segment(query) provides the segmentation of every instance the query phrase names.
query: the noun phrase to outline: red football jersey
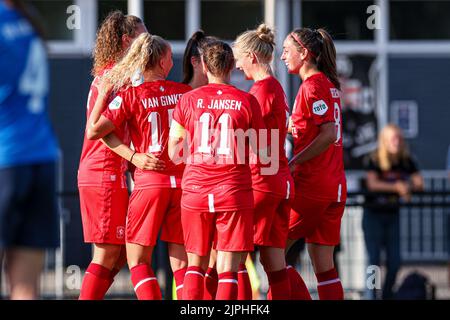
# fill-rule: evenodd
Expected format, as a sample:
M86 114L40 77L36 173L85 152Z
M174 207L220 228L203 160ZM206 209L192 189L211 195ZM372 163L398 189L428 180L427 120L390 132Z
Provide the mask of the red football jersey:
M189 148L189 155L182 183L184 192L182 205L187 208L210 211L218 211L239 210L253 208L251 172L249 164L249 139L244 136L254 128L254 133L261 129L265 129L259 105L257 101L253 96L230 85L218 84L210 84L196 89L184 95L176 107L173 119L186 129ZM210 209L213 202L214 210Z
M289 110L285 94L280 84L275 77L271 76L260 81L256 81L250 90L250 92L258 101L261 108L263 119L266 127L269 131L274 130L278 130L278 139L276 143L278 147L278 157L272 152L273 157L272 162L276 162L278 166L278 170L276 174L270 175L261 175L261 168L273 167L273 164L262 164L259 162L255 165L251 164L252 174L253 189L259 191L272 193L285 198L289 198L293 193L294 187L288 166L288 162L285 151L285 141L287 133L287 121L289 114Z
M78 173L78 186L115 186L125 188L126 182L125 173L127 169L127 161L122 158L111 150L99 140L88 140L85 133ZM91 85L88 97L86 114L87 122L94 107L98 96L98 87L101 75L108 71L112 65L101 72L100 76L95 77ZM115 133L125 144L129 144L129 136L125 123L124 125L116 126ZM90 124L86 123L86 128Z
M133 145L138 153L151 153L158 157L166 163L166 169L162 171L156 171L142 170L137 167L134 175L135 189L160 188L179 188L181 184L181 180L184 168L184 164L176 165L169 159L167 147L170 125L175 105L183 94L192 88L187 85L166 80L160 80L158 81L146 82L134 87L130 87L117 95L109 105L107 110L102 114L107 118L114 123L115 127L119 127L126 123L128 127Z
M330 121L335 124L337 135L336 141L326 150L318 156L304 163L297 166L297 170L294 175L294 178L298 191L314 199L325 200L344 201L346 196L346 181L343 162L342 127L342 115L340 103L340 95L339 91L325 75L320 72L306 79L301 85L295 101L292 116L293 125L292 132L294 139L294 151L296 155L305 148L316 138L320 131L319 126Z

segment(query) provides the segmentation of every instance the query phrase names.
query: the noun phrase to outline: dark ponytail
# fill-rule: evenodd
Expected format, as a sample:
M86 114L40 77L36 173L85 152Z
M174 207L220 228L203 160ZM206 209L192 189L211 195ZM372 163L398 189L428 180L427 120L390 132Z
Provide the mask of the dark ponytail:
M333 41L331 37L327 31L321 28L317 30L317 31L322 39L322 50L320 54L317 58L317 63L318 69L326 75L336 88L340 90L340 83L338 77L336 63L336 50Z
M194 73L193 67L191 61L191 57L196 57L200 58L200 54L199 49L200 43L206 38L205 33L201 30L194 33L189 40L186 47L183 58L183 83L188 84L192 80Z
M336 88L340 90L341 88L337 73L336 60L336 50L332 38L326 30L322 28L315 30L307 28L295 29L291 34L294 42L298 48L305 47L310 53L312 61L316 64L319 71L323 72Z

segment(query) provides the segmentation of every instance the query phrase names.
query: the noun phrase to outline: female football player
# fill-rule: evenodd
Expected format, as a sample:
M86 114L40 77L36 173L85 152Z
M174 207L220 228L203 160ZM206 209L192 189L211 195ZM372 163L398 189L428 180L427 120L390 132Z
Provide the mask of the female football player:
M276 162L277 168L275 172L264 173L270 165L257 164L252 166L253 195L255 204L254 221L254 244L260 247L261 261L268 276L271 299L290 299L290 289L284 254L289 228L289 220L290 206L289 201L294 195L294 184L290 174L284 146L287 132L287 122L289 111L285 94L280 84L273 75L270 63L273 59L274 45L274 33L265 24L261 24L256 30L249 30L238 36L234 44L234 51L236 59L236 67L244 73L247 80L256 81L249 92L258 99L266 128L271 131L272 135L277 141L277 150L272 150L272 155L277 155L272 159ZM245 270L245 266L241 270Z
M343 163L342 130L341 122L340 87L336 67L336 53L332 38L324 29L314 30L307 28L293 30L284 40L282 59L285 63L289 73L298 75L302 81L292 112L292 126L291 130L294 140L294 156L289 163L295 184L295 198L293 202L290 218L287 249L300 238L305 238L308 250L318 282L319 299L344 299L343 288L333 263L333 249L340 242L340 227L346 199L346 181ZM290 269L291 288L295 298L311 299L307 289L298 273Z
M222 41L212 41L201 47L201 58L203 69L207 76L209 84L186 93L181 99L174 112L174 118L171 128L169 144L169 156L179 162L184 158L187 164L183 178L182 221L186 250L188 254L188 269L185 276L183 298L188 299L203 299L205 268L208 262L209 254L213 241L217 254L218 287L216 296L218 300L237 300L237 272L242 255L253 250L253 198L251 186L251 172L248 163L248 140L242 139L232 132L239 131L243 133L251 129L263 129L264 125L257 100L251 95L237 89L229 84L235 61L230 47ZM179 148L184 144L188 145L182 151L180 159Z
M127 54L105 77L104 82L112 84L112 92L121 90L98 120L93 119L87 133L89 139L100 139L124 124L128 126L135 151L129 150L126 158L131 162L137 154L149 154L162 160L165 165L162 170L153 171L137 168L134 174L135 187L131 195L128 211L126 229L126 237L127 259L135 291L139 299L161 299L161 293L156 278L150 265L152 254L160 228L162 228L160 239L169 243L169 252L172 269L175 273L186 266L187 260L183 244L183 232L181 227L180 208L181 191L180 184L184 168L184 164L176 165L168 159L167 150L168 133L174 107L182 94L190 90L189 86L165 80L173 66L171 47L168 42L158 36L144 33L135 40Z
M125 263L125 224L128 201L128 192L125 180L126 162L101 142L88 140L85 135L78 173L78 185L80 197L80 204L85 242L93 244L93 258L86 271L82 284L79 299L102 299L113 281L114 277ZM135 37L146 31L144 24L138 17L125 15L119 11L114 11L108 15L100 27L97 36L94 52L94 66L92 72L94 78L89 93L87 105L87 118L89 118L93 109L99 93L98 85L101 77L116 63L121 59ZM118 127L115 132L121 139L127 140L126 127Z

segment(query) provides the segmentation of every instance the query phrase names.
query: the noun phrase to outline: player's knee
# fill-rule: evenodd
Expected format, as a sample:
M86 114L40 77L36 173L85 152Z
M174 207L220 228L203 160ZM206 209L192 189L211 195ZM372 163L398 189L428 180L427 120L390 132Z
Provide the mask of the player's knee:
M109 245L107 246L96 246L96 248L94 251L94 255L93 262L97 263L111 269L112 268L116 265L121 256L122 246L116 245Z

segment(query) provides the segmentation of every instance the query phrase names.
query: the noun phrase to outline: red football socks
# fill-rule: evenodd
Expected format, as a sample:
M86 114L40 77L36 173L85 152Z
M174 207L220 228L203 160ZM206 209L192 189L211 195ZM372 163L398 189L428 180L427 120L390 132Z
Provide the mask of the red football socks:
M225 272L220 274L219 273L218 290L217 288L216 300L237 300L238 296L238 287L237 272Z
M218 276L217 272L215 268L208 268L208 269L205 275L204 288L204 293L203 300L215 300L218 284Z
M204 293L204 272L202 268L194 266L191 266L187 268L185 275L183 289L183 300L202 300Z
M144 263L135 266L130 269L131 275L131 280L133 284L136 295L139 300L161 300L162 298L161 291L159 285L152 269L150 265Z
M186 267L176 271L173 273L175 281L176 287L177 300L182 300L182 293L183 291L185 274L187 270L187 268Z
M112 282L111 279L111 271L105 267L99 264L91 263L88 267L84 276L80 292L79 300L102 300L104 297Z
M291 300L312 300L311 296L305 283L300 275L295 269L295 268L291 266L287 266L287 271L290 284Z
M317 283L318 294L320 300L344 300L344 293L342 285L337 272L335 268L322 273L316 274L318 285Z
M245 264L240 264L239 266L239 270L237 275L238 285L238 300L252 300L252 289L249 276Z
M269 284L269 290L268 299L275 300L287 300L291 299L290 288L290 283L287 270L286 268L281 270L267 273Z

